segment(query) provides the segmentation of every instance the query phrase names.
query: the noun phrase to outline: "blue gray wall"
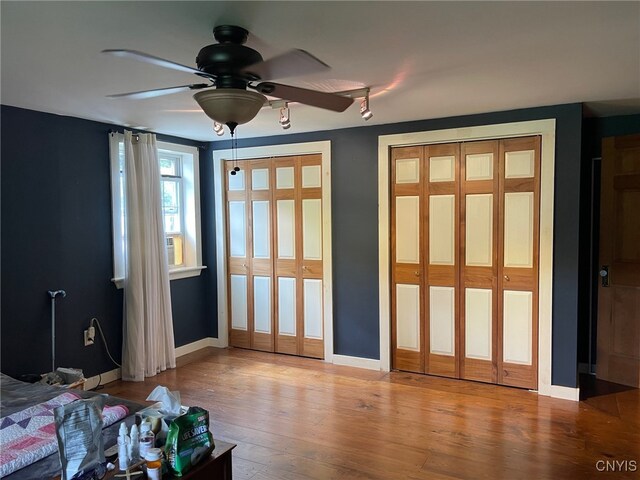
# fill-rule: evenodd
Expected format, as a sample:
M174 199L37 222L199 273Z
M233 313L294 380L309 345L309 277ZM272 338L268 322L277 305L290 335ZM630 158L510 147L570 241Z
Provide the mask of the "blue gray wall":
M83 347L83 332L92 317L97 317L102 325L113 357L120 360L122 337L122 292L112 284L111 204L108 131L115 126L84 120L2 106L1 140L1 254L1 364L3 372L14 375L47 372L51 367L50 289L64 289L68 295L56 302L56 357L58 366L81 367L88 376L116 368L110 362L100 341L90 347ZM172 281L171 290L176 344L181 345L216 334L215 270L205 270L200 277ZM211 189L203 188L203 218L213 215ZM211 242L211 232L203 231L205 261L211 253L207 247ZM198 146L193 141L161 136L163 140ZM201 161L206 179L210 163ZM202 157L210 158L212 153L200 150Z
M54 288L65 288L69 296L58 304L59 365L83 367L88 375L113 368L100 347L82 347L82 330L92 316L102 319L113 353L119 358L121 339L121 294L111 283L111 221L107 130L113 126L82 120L5 107L2 110L2 369L12 374L45 371L49 368L49 300L45 291ZM379 135L551 118L557 120L554 261L553 383L573 387L577 383L578 253L582 113L580 103L442 119L242 140L239 147L326 140L332 141L332 215L334 291L334 346L337 354L379 359L378 289L377 149ZM214 198L211 150L229 148L229 141L216 141L201 151L200 173L204 264L209 268L198 278L172 281L175 332L178 346L208 336L216 336L216 314ZM189 140L170 139L179 143L195 144Z

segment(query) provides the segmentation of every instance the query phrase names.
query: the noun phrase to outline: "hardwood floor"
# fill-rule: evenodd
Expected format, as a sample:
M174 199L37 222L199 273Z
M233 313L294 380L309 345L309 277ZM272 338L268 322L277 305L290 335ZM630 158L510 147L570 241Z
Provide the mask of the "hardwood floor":
M316 360L237 349L210 349L204 354L192 354L188 364L138 383L116 381L107 385L104 392L142 402L157 383L181 391L183 405L196 405L209 409L214 437L239 444L233 452L233 479L272 480L313 479L317 480L400 479L539 479L640 478L640 390L626 390L593 397L579 403L545 397L520 389L397 372L386 373L332 365ZM627 471L599 472L596 463L609 461L609 468L616 459Z

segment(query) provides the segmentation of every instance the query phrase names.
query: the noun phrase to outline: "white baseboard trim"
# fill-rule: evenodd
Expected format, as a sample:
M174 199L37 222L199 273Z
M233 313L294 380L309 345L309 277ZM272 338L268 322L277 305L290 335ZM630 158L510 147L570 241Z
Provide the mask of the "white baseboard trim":
M175 348L175 353L176 357L181 357L190 353L209 347L225 348L226 346L221 339L212 337L207 337L200 340ZM102 385L121 379L121 369L119 368L113 370L101 373L101 375L97 375L87 378L85 383L83 386L83 390L90 390L98 386L98 382Z
M367 369L374 370L380 370L381 367L380 360L350 356L334 354L332 357L332 363L337 365L348 366Z
M96 375L88 378L83 386L83 390L90 390L98 386L98 384L103 385L121 379L121 371L120 367L110 371L104 372L100 375Z
M226 347L221 340L222 339L211 337L207 337L191 343L176 347L175 352L176 357L180 357L193 352L209 347L213 347L222 348Z
M563 399L577 402L581 399L579 394L580 390L579 388L564 387L566 386L551 385L549 391L549 396L553 398Z

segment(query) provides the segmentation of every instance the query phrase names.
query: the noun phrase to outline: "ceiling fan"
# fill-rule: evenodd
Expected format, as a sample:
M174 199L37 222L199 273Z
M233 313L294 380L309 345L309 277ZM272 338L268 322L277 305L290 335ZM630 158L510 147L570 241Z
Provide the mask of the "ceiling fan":
M213 33L217 43L202 47L196 58L196 68L177 63L158 57L134 50L103 50L104 53L125 57L163 67L195 74L208 82L111 95L110 98L148 98L191 90L199 90L194 97L206 114L216 122L227 125L232 133L237 125L251 121L267 101L265 95L342 113L353 103L353 99L346 96L271 82L275 79L316 73L329 70L329 66L304 50L293 49L265 61L257 50L244 45L250 32L240 26L222 25L214 28Z

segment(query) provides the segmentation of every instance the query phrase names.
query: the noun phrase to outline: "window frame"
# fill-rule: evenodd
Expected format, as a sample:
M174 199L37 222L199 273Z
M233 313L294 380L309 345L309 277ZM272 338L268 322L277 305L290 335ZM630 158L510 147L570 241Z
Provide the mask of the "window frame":
M181 234L183 241L183 264L173 267L169 266L169 279L174 280L198 276L206 266L202 265L200 202L199 175L199 149L195 147L166 142L157 141L158 153L165 152L169 155L179 157L181 178L180 187L180 197L182 217ZM109 133L111 179L113 274L112 282L120 289L124 286L124 267L123 196L121 191L120 170L120 144L124 142L124 134L118 133ZM165 240L164 244L166 249L166 238L175 234L165 234Z

